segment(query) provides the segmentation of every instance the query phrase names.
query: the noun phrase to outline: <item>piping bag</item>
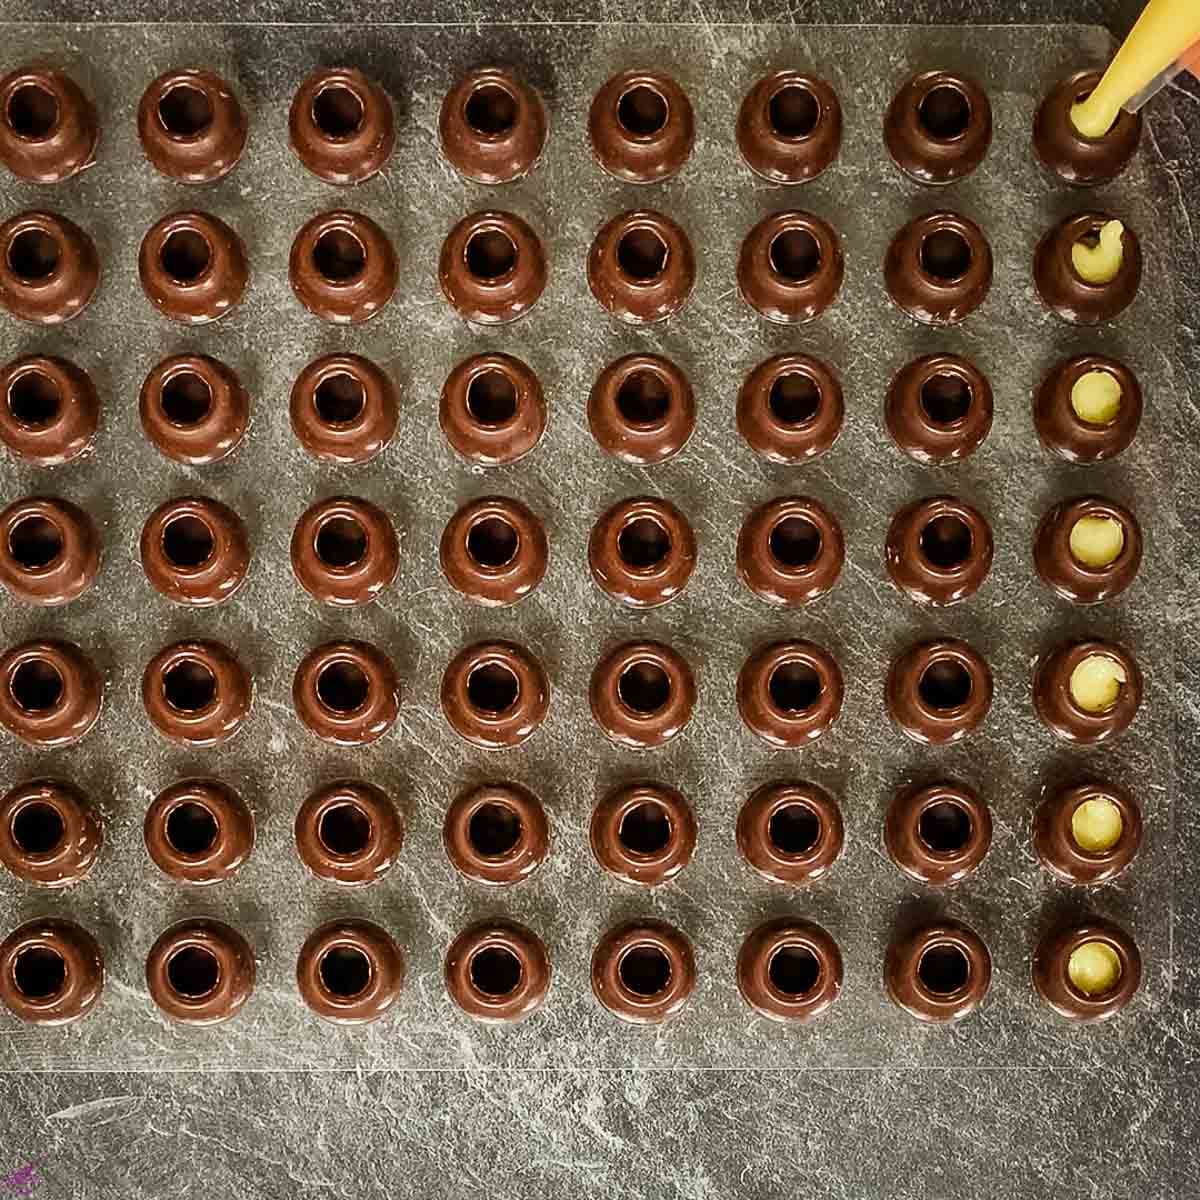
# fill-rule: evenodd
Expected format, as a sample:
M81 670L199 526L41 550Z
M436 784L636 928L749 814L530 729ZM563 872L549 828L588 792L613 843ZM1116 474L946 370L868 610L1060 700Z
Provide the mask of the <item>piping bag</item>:
M1134 112L1180 71L1187 69L1200 76L1200 0L1150 0L1143 12L1091 95L1071 107L1071 120L1077 130L1086 137L1101 138L1112 128L1122 108Z

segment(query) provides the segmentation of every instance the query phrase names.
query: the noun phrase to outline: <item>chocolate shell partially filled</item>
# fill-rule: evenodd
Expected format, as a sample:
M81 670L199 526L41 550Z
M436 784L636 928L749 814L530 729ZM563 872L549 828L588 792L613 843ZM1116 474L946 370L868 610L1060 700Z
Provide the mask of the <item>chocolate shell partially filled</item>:
M307 169L325 182L342 185L360 183L377 174L391 156L395 138L392 104L386 92L359 70L352 68L319 69L306 79L294 96L289 115L289 141L294 152Z
M479 922L460 933L448 949L444 964L444 979L450 997L464 1013L477 1020L490 1023L508 1023L522 1019L542 1006L550 984L551 966L544 944L533 931L515 922L500 920Z
M105 977L103 952L93 936L73 921L51 918L39 918L21 924L0 943L0 1000L13 1016L26 1023L50 1026L64 1025L85 1017L100 999Z
M787 211L767 216L747 234L742 244L737 267L738 290L743 299L770 322L785 324L808 323L826 310L836 298L844 278L844 259L838 234L828 222L808 212Z
M743 583L759 598L781 607L799 607L825 595L839 579L845 556L844 536L837 520L819 501L793 495L768 502L755 509L744 522L737 542L737 572Z
M1061 502L1047 511L1038 526L1034 544L1034 562L1041 580L1059 595L1077 604L1094 604L1122 595L1136 577L1142 558L1143 540L1140 526L1131 512L1122 506L1098 496L1084 496ZM1071 543L1072 534L1077 522L1084 519L1114 522L1120 529L1120 549L1112 561L1104 565L1088 564L1077 557Z
M243 108L225 80L208 70L185 69L169 71L155 79L142 95L137 114L138 133L146 158L161 174L184 183L199 184L214 182L228 174L238 162L246 144L247 122Z
M293 532L290 551L292 570L297 582L319 603L342 608L360 606L374 602L393 581L399 567L399 543L394 526L386 513L373 503L359 498L339 496L317 502L309 507L298 521Z
M523 177L535 166L542 153L547 137L547 120L544 106L536 92L510 72L501 68L489 67L470 72L446 94L440 113L439 130L442 154L460 175L482 184L501 184Z
M296 968L297 987L304 1002L319 1016L335 1024L360 1025L378 1020L392 1008L399 996L405 977L405 963L401 951L387 931L372 922L359 919L337 919L325 923L311 933L300 948Z
M546 256L538 236L526 221L512 213L485 210L463 218L446 236L439 259L439 280L444 296L465 320L474 324L489 325L507 324L526 314L543 294L548 278Z
M99 400L88 372L61 358L42 355L25 355L9 361L0 371L0 439L16 457L31 465L42 467L59 466L90 452L98 426Z
M218 883L233 876L244 864L252 852L255 839L254 818L244 800L232 788L214 779L197 778L183 780L164 789L148 807L143 825L143 838L150 858L168 877L183 883L202 885Z
M803 1023L816 1019L828 1010L840 995L843 976L842 956L835 940L818 924L798 918L784 917L765 922L747 936L739 952L737 963L737 987L746 1003L758 1013L774 1022Z
M885 819L884 842L889 855L900 870L916 881L935 886L947 886L959 883L978 868L986 856L992 841L992 822L989 808L970 787L947 781L901 789L892 800Z
M697 696L695 678L689 665L674 649L657 641L627 642L604 654L593 670L589 690L589 699L593 717L604 734L614 742L632 749L654 749L679 735L691 720Z
M138 268L142 288L150 302L165 316L180 323L194 325L211 322L225 315L241 301L248 282L249 273L243 245L237 233L218 217L202 212L188 211L175 213L160 220L145 234L139 251Z
M594 526L589 540L588 557L592 578L607 595L630 608L645 609L659 607L678 597L687 585L696 564L697 548L691 525L679 510L668 501L649 497L641 497L619 502L606 511Z
M542 864L549 850L550 833L545 811L539 799L528 789L516 783L485 783L461 793L448 807L442 830L444 848L453 866L465 877L475 882L495 886L507 886L525 880Z
M348 887L367 886L380 878L395 865L404 841L404 825L398 810L385 792L370 783L347 779L324 785L309 795L299 808L294 825L294 835L297 852L303 864L317 878Z
M634 1024L657 1024L679 1013L687 1003L696 984L696 965L691 943L683 933L664 921L647 919L628 922L611 929L599 942L593 954L591 968L592 990L597 1000L614 1016Z
M1114 1016L1132 1000L1140 986L1142 975L1142 958L1136 942L1124 929L1112 922L1099 918L1089 919L1052 930L1044 936L1034 953L1032 973L1034 986L1043 1000L1059 1015L1075 1022L1088 1023L1106 1020ZM1070 977L1071 956L1083 946L1097 944L1104 947L1115 959L1117 974L1114 984L1108 989L1094 993L1081 990Z
M140 557L147 579L160 594L177 603L207 608L232 598L243 582L249 567L250 551L247 532L239 516L219 501L203 497L186 497L166 502L153 512L143 527L140 542Z
M828 451L840 434L844 419L844 399L839 377L829 365L806 354L788 353L767 359L752 370L740 389L737 406L738 431L753 450L768 461L786 464L800 464Z
M588 257L587 272L589 286L598 303L613 316L628 324L641 325L656 323L672 316L687 302L695 283L696 269L691 243L683 229L672 219L658 212L644 209L625 212L607 222L596 235Z
M508 641L479 642L464 648L447 666L441 683L441 707L450 727L465 740L483 749L497 750L515 747L528 739L546 717L550 699L549 682L540 662L524 648Z
M11 596L25 603L45 607L63 605L79 597L94 581L100 562L100 538L91 519L82 509L67 501L45 497L30 497L11 504L0 513L0 583Z
M844 680L836 660L825 650L809 641L793 640L768 645L750 656L742 667L737 680L737 701L740 715L748 730L778 749L799 748L826 734L840 715L844 697Z
M391 728L399 712L400 684L390 659L373 645L362 641L347 640L326 643L310 651L299 664L293 680L292 699L297 715L304 725L320 739L342 747L357 747L375 742Z
M987 437L993 421L993 392L987 377L969 360L955 354L937 353L916 358L897 373L889 386L885 410L886 428L897 446L916 461L928 465L957 462L973 454Z
M505 353L485 353L473 356L459 363L447 377L440 398L439 421L445 437L457 454L467 461L482 466L498 466L518 461L531 451L541 439L546 425L546 403L540 382L534 371L521 360Z
M823 788L811 783L786 782L765 785L756 790L744 803L738 815L736 837L739 850L749 865L763 877L773 882L791 885L803 885L824 877L841 854L844 843L844 825L837 802Z
M687 866L693 854L697 833L696 819L685 797L674 788L654 782L640 782L619 787L602 798L594 808L589 827L589 840L595 860L610 875L624 882L651 888L667 882Z
M1102 77L1099 70L1084 70L1072 74L1055 85L1039 106L1033 123L1033 145L1038 157L1045 166L1070 184L1085 186L1107 182L1123 172L1137 148L1142 128L1142 114L1122 108L1110 130L1100 138L1089 137L1077 131L1071 119L1071 109L1090 95Z
M1098 639L1085 639L1061 644L1040 658L1035 668L1033 682L1034 709L1049 729L1065 741L1087 746L1096 745L1120 734L1131 724L1140 706L1144 691L1143 676L1133 655L1119 643ZM1119 682L1114 702L1101 711L1094 712L1083 709L1071 693L1072 674L1081 663L1093 657L1109 660L1124 678Z
M307 365L297 378L292 388L289 411L293 431L306 452L318 460L345 465L356 465L370 461L384 449L394 436L398 422L398 403L395 386L389 376L376 364L356 354L335 353L320 357Z
M952 921L941 921L900 936L890 944L885 961L885 985L892 1001L918 1020L928 1023L942 1023L960 1020L978 1008L989 989L992 971L991 956L983 940L968 926Z
M150 660L143 674L141 692L146 713L158 732L171 741L193 747L212 747L224 743L241 728L250 712L253 692L251 677L234 654L222 644L214 641L182 641L166 647Z
M37 66L26 66L7 74L0 81L0 161L19 179L38 184L57 184L70 178L94 164L99 127L95 109L90 99L70 77L61 72Z
M451 587L466 599L488 607L506 607L527 597L542 582L548 563L548 545L542 522L529 508L518 500L490 495L469 503L460 508L446 525L440 543L439 555L442 571Z
M758 81L746 95L739 110L736 132L739 153L753 172L772 183L793 184L806 182L816 177L832 163L840 149L843 123L841 105L831 86L824 80L794 69L775 71Z
M588 401L588 420L592 435L601 449L621 461L638 465L651 465L672 458L684 448L695 428L696 412L694 392L687 376L675 363L658 355L634 353L612 362L597 377Z
M85 878L93 868L104 840L103 824L82 793L70 783L54 779L38 779L15 785L0 800L0 863L22 881L46 888L59 888L71 885Z
M100 263L94 242L86 232L69 219L47 211L26 211L0 224L0 304L14 317L34 324L56 325L77 317L90 303L99 281Z
M145 976L149 995L163 1015L181 1024L194 1025L214 1025L230 1019L240 1011L253 990L256 972L254 953L246 939L237 931L221 921L202 918L182 921L165 930L154 943L146 959Z
M1077 273L1072 260L1072 248L1076 243L1097 237L1101 228L1115 218L1103 212L1088 211L1066 218L1043 235L1035 250L1033 271L1036 288L1046 306L1066 321L1079 325L1092 325L1115 319L1133 301L1141 281L1143 261L1139 238L1134 230L1125 223L1122 235L1123 254L1118 273L1110 282L1096 284L1087 282Z
M993 555L993 540L988 522L974 507L952 496L938 496L906 506L892 519L885 545L885 565L895 585L917 603L945 607L965 601L978 590L990 571Z
M249 397L235 372L225 364L204 355L183 354L164 359L148 374L140 392L139 414L144 433L165 457L190 466L203 466L224 460L240 445L249 423Z
M100 714L103 680L95 666L75 644L54 640L33 640L11 647L0 656L0 725L28 745L47 748L60 748L77 742L90 731Z
M935 212L914 219L899 231L889 246L884 263L884 277L889 296L900 309L919 322L934 326L956 325L966 319L985 299L992 283L993 265L991 249L981 229L970 219L953 212Z
M1058 878L1072 884L1095 885L1105 883L1122 873L1134 859L1142 843L1143 827L1140 806L1125 790L1109 782L1089 781L1066 787L1047 789L1045 797L1035 813L1033 825L1033 845L1043 865ZM1077 815L1082 806L1106 806L1115 813L1119 826L1114 839L1107 845L1088 845L1081 842L1075 831Z
M915 75L904 84L891 102L884 119L884 139L889 153L898 167L913 179L926 184L948 184L973 172L987 153L992 138L992 114L987 95L975 81L961 74L933 69Z
M966 642L955 639L936 639L912 646L893 661L886 681L886 700L889 713L902 732L916 742L938 745L959 741L978 727L990 709L993 693L993 677L985 660Z
M289 279L294 293L304 307L322 320L337 324L359 324L375 316L391 299L398 280L398 265L390 239L373 219L356 212L337 210L319 214L306 222L294 239L289 259Z
M661 182L679 171L691 153L694 137L694 114L686 93L672 78L659 72L631 70L612 77L597 91L589 110L588 129L592 152L598 163L608 174L626 182L643 183Z
M1122 362L1104 355L1086 354L1063 360L1048 372L1036 391L1033 406L1035 427L1043 446L1069 461L1082 464L1104 461L1117 455L1130 445L1139 427L1143 408L1142 390L1132 370ZM1076 412L1073 402L1073 391L1079 379L1094 372L1102 372L1115 380L1119 393L1118 409L1111 420L1101 423L1089 421Z

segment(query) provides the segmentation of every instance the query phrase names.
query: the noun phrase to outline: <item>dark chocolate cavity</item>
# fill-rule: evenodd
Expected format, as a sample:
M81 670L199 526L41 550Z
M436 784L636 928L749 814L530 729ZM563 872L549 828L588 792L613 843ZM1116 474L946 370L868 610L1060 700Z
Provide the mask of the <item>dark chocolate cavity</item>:
M541 520L520 501L503 497L489 496L466 504L450 519L442 535L439 552L442 570L449 584L462 596L484 606L503 607L516 603L530 594L544 578L548 559L548 546Z
M484 749L497 750L517 746L529 738L545 718L550 702L549 682L540 663L525 648L508 642L479 642L465 647L448 665L442 679L441 702L443 712L452 729L467 741Z
M833 88L824 80L797 70L779 70L759 80L746 95L739 111L736 132L738 147L744 162L759 176L777 184L797 184L813 179L828 167L838 154L842 135L842 109Z
M14 317L38 325L56 325L77 317L91 301L100 278L100 263L94 242L86 232L67 218L45 211L26 211L0 224L0 304Z
M612 876L628 883L650 887L664 883L675 877L690 862L696 842L697 826L692 809L682 794L669 786L652 782L639 782L619 787L601 799L593 810L589 834L592 851L599 865Z
M541 155L547 138L547 118L540 98L535 91L506 69L491 67L470 72L447 93L441 108L439 130L442 153L460 175L482 184L501 184L523 177L534 167Z
M884 263L885 284L894 303L911 317L924 324L938 326L959 324L983 302L991 286L993 267L991 249L981 229L970 219L953 212L935 212L914 219L899 231L889 246Z
M394 147L394 120L391 102L386 92L356 68L336 68L316 71L305 80L294 97L289 116L289 138L292 149L306 168L324 181L335 184L356 184L372 178L386 163Z
M843 676L835 660L827 651L809 641L793 640L768 645L750 656L739 673L737 684L737 701L741 718L750 731L776 748L795 748L808 744L828 732L841 712L844 696Z
M252 700L252 679L235 655L222 644L211 641L181 641L165 648L152 658L145 669L142 681L142 698L148 717L159 732L171 741L194 747L212 747L227 741L241 728L250 712Z
M550 984L551 968L545 946L537 935L524 926L512 921L479 922L460 933L448 949L444 965L444 978L450 998L471 1018L490 1023L508 1023L524 1018L541 1007Z
M960 461L975 452L990 432L993 416L993 395L990 383L973 363L958 355L939 353L916 358L898 372L889 386L885 412L886 427L896 445L916 461L929 465Z
M742 244L737 268L738 288L743 299L769 321L787 324L805 323L820 315L836 298L844 276L844 260L838 235L828 223L813 214L799 211L774 213L765 218L748 233Z
M885 563L893 583L918 603L941 607L957 604L975 594L990 572L993 555L993 540L988 522L974 507L952 496L938 496L909 505L896 514L889 528L885 549Z
M398 267L395 253L388 235L371 218L349 210L337 210L316 215L304 225L294 239L289 260L289 277L293 291L304 307L321 319L336 324L359 324L376 316L391 299L397 285Z
M900 789L889 806L884 827L884 842L889 854L899 869L914 880L936 886L948 886L958 883L977 870L987 853L992 840L992 821L988 807L972 789L954 782L945 781L923 786Z
M739 850L750 866L769 881L792 885L802 885L824 877L840 855L844 844L844 826L837 802L823 789L811 783L786 782L765 785L756 790L743 804L737 820L736 837Z
M588 257L587 272L589 286L598 303L612 315L629 324L642 325L659 322L673 315L686 303L695 283L696 269L691 243L683 229L669 217L648 209L624 212L607 222L596 235Z
M776 918L760 925L747 936L739 952L737 964L737 986L745 1002L758 1013L773 1021L803 1023L815 1019L827 1011L840 995L843 975L842 955L834 939L822 928L814 923L797 918Z
M670 502L649 497L640 497L619 502L605 512L594 527L589 541L588 560L593 579L606 594L631 608L647 609L661 606L678 597L687 585L696 564L697 547L690 523Z
M605 934L594 951L591 967L592 990L598 1001L614 1016L634 1024L656 1024L680 1012L686 1004L696 984L696 965L691 943L683 933L664 921L642 920L619 925Z
M94 581L100 563L100 539L92 520L82 509L67 501L45 497L30 497L11 504L0 513L0 583L12 597L29 604L45 607L63 605L79 597Z
M233 596L244 581L249 566L250 552L246 529L238 515L222 503L205 497L188 497L166 502L153 512L143 527L140 544L142 566L151 585L170 600L197 607L207 607L221 603Z
M886 700L890 715L904 733L915 741L935 745L958 741L979 726L990 709L993 692L992 674L985 660L967 643L954 639L937 639L915 645L896 658L889 670L886 687Z
M596 93L589 112L588 129L593 154L602 169L618 179L634 183L661 182L679 171L690 155L694 139L694 115L688 96L673 79L662 73L634 70L613 76Z
M975 1010L983 1000L990 985L992 969L990 953L981 938L968 926L952 921L940 921L896 938L889 947L885 965L885 982L888 993L894 1003L922 1022L942 1023L960 1020Z
M0 81L0 161L18 178L32 183L57 185L93 165L99 134L97 115L91 100L70 77L58 71L37 66L25 66L5 75Z
M820 503L807 497L791 496L767 502L753 511L742 526L737 545L737 571L744 584L762 600L784 607L798 607L821 597L833 587L840 575L845 555L844 537L838 520Z
M93 868L103 842L103 825L80 791L64 780L38 779L15 785L0 800L0 863L20 879L40 887L57 888L68 886L85 878Z
M138 134L146 157L161 174L182 182L196 184L210 183L227 175L241 158L247 135L247 121L243 108L224 79L207 70L184 69L166 72L153 81L143 94L137 113Z
M992 135L991 107L986 94L978 84L962 74L935 70L916 74L903 85L891 103L884 119L884 139L890 155L900 169L919 182L927 184L948 184L973 172L987 153Z
M690 721L696 701L696 684L691 668L675 650L661 643L646 641L625 643L610 651L600 659L592 673L589 695L592 714L604 734L617 744L636 749L651 749L661 746L679 734Z
M450 804L443 826L443 842L450 861L466 878L488 885L510 885L528 878L543 862L549 850L549 828L544 808L536 796L522 785L510 783L486 783L462 793Z
M232 876L245 863L254 846L255 830L253 816L243 799L230 787L214 779L187 779L172 785L159 793L147 810L143 827L144 842L149 856L166 875L181 882L206 885L219 882Z

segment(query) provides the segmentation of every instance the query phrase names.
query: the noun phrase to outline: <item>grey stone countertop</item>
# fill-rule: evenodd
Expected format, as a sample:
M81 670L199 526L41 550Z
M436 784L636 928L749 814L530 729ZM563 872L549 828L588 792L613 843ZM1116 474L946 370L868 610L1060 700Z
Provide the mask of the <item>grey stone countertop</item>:
M1175 628L1178 802L1174 833L1174 975L1169 1002L1158 1007L1122 1068L852 1070L604 1071L105 1073L0 1076L0 1197L262 1197L382 1195L690 1198L791 1197L917 1200L1163 1198L1200 1196L1195 1108L1200 1050L1200 830L1194 822L1200 743L1200 610L1193 582L1200 574L1200 418L1195 383L1200 377L1200 278L1192 232L1200 207L1200 86L1173 84L1155 133L1173 183L1164 198L1180 255L1175 315L1187 377L1184 391L1160 401L1174 410L1177 530ZM1084 0L867 0L854 4L829 0L615 0L595 8L580 0L544 0L521 11L469 0L440 5L433 0L200 0L166 13L160 0L100 0L86 7L55 0L5 0L4 20L462 21L475 19L862 22L1097 22L1123 33L1139 4Z

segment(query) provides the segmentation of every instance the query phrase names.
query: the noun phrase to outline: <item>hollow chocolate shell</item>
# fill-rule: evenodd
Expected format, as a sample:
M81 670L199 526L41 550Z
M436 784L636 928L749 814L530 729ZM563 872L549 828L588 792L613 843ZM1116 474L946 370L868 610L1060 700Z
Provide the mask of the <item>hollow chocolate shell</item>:
M521 501L492 495L466 504L456 512L444 529L439 549L441 569L451 587L466 599L488 607L502 607L514 604L526 597L538 586L545 574L548 558L548 546L541 520Z
M290 401L290 417L293 431L307 453L322 461L348 465L365 463L379 454L394 437L398 422L398 402L395 388L387 373L360 355L337 353L318 358L305 367L293 385Z
M638 465L649 465L667 460L681 451L694 431L696 416L695 397L690 381L679 367L661 356L648 354L631 354L614 361L600 373L588 398L588 420L592 434L601 449L622 461Z
M403 844L404 826L398 810L385 792L371 784L353 780L341 780L321 787L308 796L299 809L294 826L294 836L298 854L305 867L317 878L345 886L365 886L382 877L395 863Z
M914 645L895 659L889 670L886 686L886 700L889 713L902 732L916 742L939 745L958 741L978 727L990 709L993 693L993 677L986 662L968 643L955 639L937 639Z
M103 842L103 825L80 791L66 781L39 779L16 785L0 799L0 863L20 879L42 887L59 888L73 884L86 877L93 868Z
M98 424L99 402L92 381L86 372L63 359L39 355L27 355L11 360L0 371L0 439L15 456L34 466L58 466L75 459L91 450Z
M761 786L744 803L738 815L736 838L740 852L753 869L769 881L793 885L803 885L823 877L841 854L844 843L844 826L837 802L823 789L811 783L779 783Z
M489 325L507 324L527 314L545 290L548 274L545 254L538 236L524 220L511 213L485 210L464 218L446 236L439 259L439 280L444 296L464 319L474 324Z
M1143 411L1142 390L1134 373L1123 363L1104 355L1081 355L1059 362L1045 377L1034 395L1034 421L1039 438L1044 446L1068 461L1085 464L1108 460L1127 448L1136 434ZM1081 382L1086 377L1112 379L1109 390L1115 393L1098 409L1087 406Z
M1056 876L1068 883L1094 885L1108 882L1127 868L1136 855L1142 840L1143 826L1140 808L1136 801L1122 789L1110 783L1090 781L1048 791L1034 817L1033 844L1043 865Z
M923 1023L941 1023L959 1020L973 1012L983 1000L990 985L992 969L990 953L981 938L970 927L951 921L942 921L918 929L893 941L888 950L885 965L885 985L893 1002Z
M814 319L828 308L836 298L844 277L844 260L838 235L828 223L813 214L799 211L788 211L769 215L750 231L742 243L737 269L738 289L743 299L769 321L785 324L805 323Z
M301 163L318 178L332 184L353 184L362 182L378 173L391 155L394 144L394 119L391 101L386 92L356 68L319 69L306 79L294 96L289 115L289 142Z
M1040 718L1059 738L1081 745L1095 745L1121 733L1131 724L1141 703L1144 687L1142 674L1132 654L1118 643L1096 639L1087 639L1062 644L1040 659L1035 669L1033 683L1034 706ZM1073 680L1076 671L1098 660L1104 663L1111 678L1107 681L1112 695L1098 697L1099 702L1089 710L1081 706L1074 693Z
M589 694L592 715L604 734L615 743L634 749L651 749L661 746L682 732L691 719L697 696L694 674L688 664L673 648L657 642L645 641L621 644L600 659L592 673Z
M143 527L140 542L140 556L148 581L163 595L174 602L197 607L208 607L227 601L240 587L248 571L250 552L246 529L238 515L222 503L204 497L188 497L166 502L153 512Z
M621 924L604 935L593 954L591 969L592 990L598 1001L615 1016L634 1024L656 1024L678 1013L686 1004L695 986L696 966L691 943L684 934L666 922L648 919Z
M100 261L92 238L76 224L64 217L46 211L27 211L4 222L0 227L0 304L13 316L33 324L56 325L77 317L91 301L100 278Z
M499 886L517 883L527 878L541 865L549 850L549 829L543 805L533 793L516 783L485 783L460 794L450 805L443 826L443 843L452 865L465 877L479 883Z
M51 640L34 640L11 647L0 656L0 724L20 740L32 746L56 748L73 744L85 736L98 718L102 699L102 678L88 658L73 643Z
M190 211L172 214L157 222L144 237L139 253L138 267L142 288L150 302L165 316L180 323L194 325L211 322L225 315L242 300L249 276L243 244L238 234L218 218L206 213Z
M1141 983L1142 963L1140 951L1131 936L1115 923L1098 918L1050 931L1039 944L1034 954L1032 971L1033 983L1040 996L1055 1011L1072 1022L1089 1023L1110 1019L1132 1000ZM1104 975L1112 978L1093 979L1083 969L1087 955L1098 957Z
M612 876L628 883L652 887L673 879L691 860L697 836L696 820L687 800L675 789L659 783L640 782L618 788L600 800L593 811L589 835L592 851L599 865Z
M977 869L989 850L992 837L992 822L989 810L972 789L953 782L940 782L931 785L901 789L889 805L884 828L884 843L891 858L898 868L914 880L935 886L948 886L958 883Z
M162 933L152 947L146 960L145 975L150 996L162 1013L176 1022L192 1025L213 1025L234 1017L242 1008L254 988L256 970L253 950L241 934L223 922L209 919L193 919L177 923Z
M373 220L357 212L338 210L316 215L300 229L293 242L289 259L289 278L293 291L304 307L322 320L337 324L357 324L373 318L390 300L397 285L398 267L394 250L387 235Z
M310 934L299 951L296 969L297 985L303 1000L317 1015L336 1024L359 1025L377 1020L393 1007L401 991L405 976L405 960L393 938L381 927L367 920L341 919L327 922Z
M609 79L594 96L589 113L588 128L593 155L603 170L618 179L634 183L659 182L677 173L690 155L694 139L694 117L691 104L682 88L667 75L648 71L625 71Z
M491 67L470 72L446 94L440 113L439 130L442 154L460 175L481 184L501 184L523 177L534 167L541 155L547 138L547 121L544 107L537 93L507 70Z
M104 965L102 951L92 935L71 921L49 918L39 918L18 926L0 945L0 1000L15 1017L28 1023L51 1026L67 1024L88 1015L99 999L104 985Z
M1045 166L1070 184L1085 186L1107 182L1124 171L1137 147L1142 130L1142 115L1122 109L1111 129L1100 138L1087 137L1076 129L1071 119L1071 107L1089 96L1100 80L1101 71L1083 70L1068 76L1053 87L1038 108L1033 124L1033 143L1036 154Z
M167 875L177 881L199 885L212 884L231 877L245 862L253 850L255 835L253 816L242 798L230 787L214 779L195 778L183 780L162 790L149 807L143 823L143 837L150 859Z
M760 506L751 513L742 526L737 543L737 571L744 584L759 598L781 607L799 607L826 594L837 582L844 562L845 548L841 527L834 516L819 502L805 497L793 496L776 499Z
M320 603L341 607L359 606L375 601L394 579L399 566L399 542L392 522L384 511L369 501L351 497L340 496L317 502L310 506L298 521L292 536L290 556L293 573L303 588Z
M737 983L739 991L748 1005L761 1015L778 1022L807 1022L825 1013L840 995L844 968L841 953L834 939L819 925L796 918L779 918L760 925L747 936L739 952L737 964Z
M890 525L885 546L885 564L894 584L917 603L940 607L957 604L973 595L985 581L992 565L993 543L989 523L974 507L952 496L939 496L909 505L896 514Z
M682 593L694 570L697 554L696 542L690 523L671 502L649 497L641 497L619 502L606 511L593 528L589 541L588 558L592 577L600 588L612 598L633 609L649 609L668 603Z
M1065 219L1044 234L1034 253L1034 280L1038 292L1045 305L1066 321L1079 325L1092 325L1114 319L1132 302L1139 288L1142 272L1142 256L1139 239L1135 231L1125 223L1122 235L1123 254L1118 273L1110 282L1095 284L1087 282L1076 271L1072 258L1072 247L1078 242L1096 238L1101 228L1113 220L1113 216L1097 211L1087 211Z
M400 685L391 661L376 647L361 641L328 642L309 652L298 666L293 682L293 704L300 719L318 738L343 747L363 746L376 741L394 724L399 711Z
M546 426L546 405L541 385L535 373L521 360L503 353L484 353L464 360L452 370L442 389L439 412L440 425L451 447L465 460L483 466L505 465L518 461L531 451L541 438Z
M973 363L959 355L940 353L916 358L898 372L889 387L885 411L886 428L898 447L916 461L929 465L959 461L973 454L989 434L993 418L993 392L987 379Z
M139 416L146 436L166 458L192 466L208 465L227 458L243 440L249 421L249 398L234 371L221 362L203 355L177 355L163 360L148 375L140 391Z
M776 184L797 184L813 179L828 167L838 154L842 135L842 110L836 94L826 81L796 70L780 70L760 79L746 95L739 110L736 131L738 147L744 162L759 176Z
M159 732L171 741L194 747L211 747L224 743L240 729L250 712L252 697L252 679L234 654L223 645L213 641L181 641L165 648L151 659L143 673L142 698L148 717Z
M444 978L450 998L470 1017L488 1023L506 1023L522 1019L541 1007L550 984L551 968L546 949L540 938L525 926L509 921L485 922L473 925L458 935L448 949L444 965Z
M752 733L776 748L796 748L811 743L829 730L841 712L844 696L844 681L838 664L827 651L809 641L793 640L768 645L750 656L739 673L737 684L737 702L742 721Z
M1141 562L1143 542L1140 526L1131 512L1122 506L1097 496L1084 496L1058 503L1046 513L1039 524L1034 543L1034 562L1041 580L1060 596L1077 604L1091 604L1111 599L1123 593L1135 578ZM1107 530L1117 532L1117 542L1102 548L1106 559L1111 552L1116 555L1105 563L1078 557L1082 549L1075 546L1079 521L1103 522Z
M12 72L0 79L0 161L18 178L32 183L53 184L65 181L93 164L99 135L97 115L92 102L72 79L59 71L30 66Z
M890 244L884 262L885 285L894 303L911 317L924 324L937 326L958 325L983 302L991 286L993 267L991 249L980 227L969 219L953 212L935 212L915 219L901 229Z
M926 184L946 184L971 174L986 155L992 137L992 114L987 95L977 83L962 74L935 70L916 74L903 85L891 103L884 119L884 139L889 153L898 167L913 179Z
M441 684L441 706L452 729L468 742L483 749L496 750L514 747L528 739L546 717L550 698L549 682L540 663L524 648L509 642L479 642L466 647L447 665Z
M625 212L607 222L596 235L589 252L587 272L589 286L598 303L613 316L628 324L643 325L662 321L676 313L689 298L695 282L696 266L690 241L681 227L663 214L645 209Z
M837 375L828 365L808 355L794 353L772 356L752 370L740 389L737 406L738 431L754 451L768 461L798 465L823 453L833 445L841 431L844 419L843 391Z
M81 595L94 581L100 562L100 540L92 521L84 511L68 501L43 497L31 497L13 503L0 513L0 584L16 599L38 606L55 606L67 603Z
M200 184L213 182L227 175L241 158L247 135L247 122L243 108L225 80L208 70L185 69L167 72L154 80L142 95L137 114L138 134L146 157L159 173L183 183Z

